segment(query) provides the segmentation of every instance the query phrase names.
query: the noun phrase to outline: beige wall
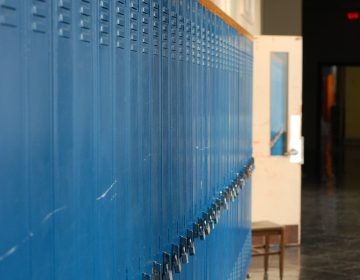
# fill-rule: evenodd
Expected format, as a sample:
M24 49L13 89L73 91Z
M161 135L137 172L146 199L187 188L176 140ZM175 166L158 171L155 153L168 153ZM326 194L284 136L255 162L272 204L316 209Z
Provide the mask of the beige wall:
M224 11L244 28L249 32L254 35L260 34L261 30L261 0L210 0L213 2Z
M295 164L289 165L289 161L287 158L279 157L255 157L256 169L253 180L252 219L254 221L268 220L285 225L300 225L301 209L301 169Z
M360 67L346 67L345 93L345 109L346 107L345 116L345 136L346 140L360 140L360 111L359 113L360 105Z
M254 89L253 102L253 143L255 163L256 168L253 177L252 202L252 221L268 220L285 225L299 225L299 241L300 239L301 195L301 164L290 163L289 157L285 156L270 156L270 59L271 51L284 52L289 52L289 76L288 91L289 93L288 104L289 123L292 115L301 115L302 111L302 41L301 37L271 36L257 36L254 41L254 81L253 85ZM301 135L301 127L296 131L288 125L289 135Z
M267 35L302 35L302 0L262 0L262 34Z

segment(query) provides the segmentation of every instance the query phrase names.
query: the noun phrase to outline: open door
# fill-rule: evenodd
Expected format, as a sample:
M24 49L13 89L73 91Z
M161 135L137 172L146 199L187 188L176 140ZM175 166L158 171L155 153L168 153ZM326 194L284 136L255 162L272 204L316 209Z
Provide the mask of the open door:
M253 221L269 220L286 226L287 244L300 244L301 187L301 165L303 161L303 140L301 132L302 108L302 37L283 36L257 36L254 41L254 88L253 111L253 131L254 153L256 168L253 179L252 217Z

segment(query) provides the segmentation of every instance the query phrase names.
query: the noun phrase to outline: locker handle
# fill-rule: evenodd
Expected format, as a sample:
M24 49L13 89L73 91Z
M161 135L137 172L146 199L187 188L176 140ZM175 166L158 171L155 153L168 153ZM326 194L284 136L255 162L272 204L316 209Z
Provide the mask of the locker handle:
M163 272L162 276L163 280L173 280L173 276L171 268L171 262L170 255L168 253L164 252L163 255Z
M236 174L236 178L232 181L231 185L226 187L223 191L220 191L211 207L207 208L207 212L203 212L201 217L197 219L197 223L193 223L193 227L192 230L187 229L187 237L180 236L179 246L173 244L171 250L171 255L163 251L163 265L162 270L160 264L153 262L152 269L152 275L154 280L173 280L173 272L180 273L182 268L181 264L187 264L189 261L189 256L195 256L195 239L198 238L205 241L206 235L209 235L219 221L219 218L222 210L229 209L229 202L235 200L246 183L246 178L249 178L255 169L254 159L252 157L245 166L244 164L242 171ZM144 272L143 277L148 277Z
M194 241L193 232L191 230L187 230L187 243L188 249L190 256L194 256L196 253L196 251Z
M162 271L161 264L157 262L154 261L152 265L152 276L153 280L161 280L162 278Z
M172 271L174 271L176 273L180 273L182 269L181 261L180 257L179 248L178 246L173 244L172 247Z

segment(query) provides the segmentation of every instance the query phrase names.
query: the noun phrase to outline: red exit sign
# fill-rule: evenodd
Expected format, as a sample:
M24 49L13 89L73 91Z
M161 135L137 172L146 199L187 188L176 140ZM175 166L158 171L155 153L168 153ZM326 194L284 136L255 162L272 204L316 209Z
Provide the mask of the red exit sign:
M355 11L349 11L351 12L347 12L347 19L350 20L358 20L360 16L359 12Z

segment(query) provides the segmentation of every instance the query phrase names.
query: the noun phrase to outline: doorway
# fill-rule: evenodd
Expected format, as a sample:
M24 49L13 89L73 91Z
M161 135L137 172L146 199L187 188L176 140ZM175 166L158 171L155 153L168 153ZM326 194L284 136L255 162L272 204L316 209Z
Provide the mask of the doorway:
M328 65L321 68L321 116L320 120L321 146L322 179L329 191L333 190L337 182L353 177L351 173L353 169L353 165L360 160L360 66L340 65Z

